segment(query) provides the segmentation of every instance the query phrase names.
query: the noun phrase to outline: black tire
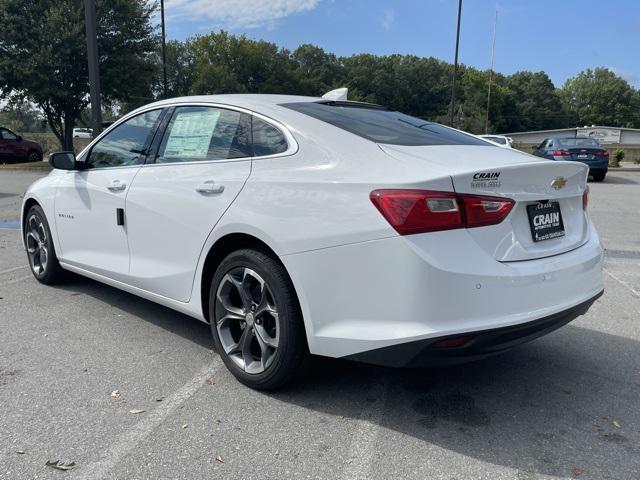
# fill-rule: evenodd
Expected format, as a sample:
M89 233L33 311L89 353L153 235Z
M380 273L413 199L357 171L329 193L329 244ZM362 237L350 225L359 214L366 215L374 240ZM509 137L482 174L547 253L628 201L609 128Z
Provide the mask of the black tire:
M301 311L292 283L284 267L267 253L251 249L242 249L229 254L218 267L214 275L209 294L209 316L216 350L231 373L242 383L256 390L273 390L281 387L298 377L306 365L308 356L308 350ZM265 368L262 359L267 356L261 350L259 358L250 353L252 359L264 367L264 371L251 373L246 372L245 349L240 352L236 351L234 359L226 352L219 332L218 319L229 313L216 293L229 285L231 290L236 285L229 281L229 276L247 269L258 275L264 282L277 312L277 320L265 310L267 316L263 321L257 312L254 320L249 320L248 308L237 307L247 313L245 321L233 319L228 322L239 322L234 333L230 327L223 335L225 342L241 345L244 331L247 327L250 332L247 342L257 349L264 345L264 341L258 343L258 325L265 329L268 322L272 322L272 331L277 331L277 347L269 358L269 362ZM261 298L265 295L265 286L257 296L258 283L254 294L247 291L251 296L251 311L260 312ZM249 275L242 277L242 284L249 283L256 278ZM237 300L240 304L244 303L237 294ZM245 363L245 368L239 366L238 362ZM224 328L224 322L220 322L220 329Z
M603 182L606 176L606 172L599 172L593 174L593 178L594 182Z
M34 205L29 210L24 218L25 223L23 227L24 242L27 247L27 255L31 271L35 278L41 283L49 285L59 283L64 279L64 270L60 267L51 235L51 232L44 212L39 205ZM46 260L42 266L42 256L36 252L42 250L42 244L46 249ZM32 222L35 222L36 228L40 242L37 242L35 237L29 233L34 229ZM37 250L32 254L30 251ZM39 268L35 267L39 264Z
M35 150L30 150L27 155L27 162L33 162L42 161L42 154L39 152Z

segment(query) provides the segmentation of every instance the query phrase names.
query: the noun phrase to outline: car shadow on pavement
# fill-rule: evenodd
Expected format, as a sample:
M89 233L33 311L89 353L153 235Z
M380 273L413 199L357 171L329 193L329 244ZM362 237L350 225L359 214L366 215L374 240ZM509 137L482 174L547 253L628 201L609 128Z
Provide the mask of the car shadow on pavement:
M314 356L306 376L288 388L266 395L276 400L321 413L352 419L365 419L377 425L386 432L378 435L377 442L393 441L394 435L413 437L414 442L401 441L406 454L424 455L434 451L424 447L436 447L487 463L518 470L518 480L535 479L537 474L568 477L580 469L581 478L612 479L640 478L640 412L639 403L640 345L637 341L573 325L569 325L548 336L501 355L482 361L449 368L412 370L387 368ZM84 294L111 305L143 321L149 322L205 348L213 348L209 327L202 322L122 291L82 277L76 277L58 289ZM393 460L380 455L375 458L388 464ZM372 410L379 410L379 415L367 415Z
M571 325L552 335L504 354L483 361L450 368L414 370L390 369L337 360L317 359L310 376L287 390L273 394L277 399L329 414L373 421L388 432L377 435L389 442L396 432L444 449L491 464L505 466L520 471L518 479L536 478L536 474L569 477L578 470L584 473L583 478L640 478L640 429L639 388L640 345L635 341ZM366 415L379 402L383 402L379 417ZM424 445L414 441L415 455L426 455ZM375 391L386 392L378 397L370 396ZM371 388L377 383L383 383L383 388ZM376 451L388 451L382 446L377 446ZM387 465L391 460L382 458Z
M603 183L614 184L631 184L635 185L640 184L640 181L626 177L610 175L605 178L605 179Z
M69 278L66 283L54 286L56 288L77 294L83 294L88 295L100 301L113 306L133 316L162 328L171 333L176 334L192 342L208 349L213 349L213 342L209 325L198 320L158 304L99 282L73 274L69 274Z

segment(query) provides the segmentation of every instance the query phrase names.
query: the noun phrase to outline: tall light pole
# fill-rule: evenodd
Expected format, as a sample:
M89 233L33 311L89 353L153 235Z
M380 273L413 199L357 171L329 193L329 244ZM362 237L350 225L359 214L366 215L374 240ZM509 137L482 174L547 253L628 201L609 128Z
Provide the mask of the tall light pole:
M161 6L161 19L162 41L162 54L163 76L163 86L164 98L166 99L168 95L167 78L166 52L166 43L165 20L165 15L164 0L161 0L160 4Z
M494 25L492 46L490 66L488 83L487 106L486 116L485 123L485 134L488 134L490 109L491 93L493 77L494 60L495 52L496 35L498 15L498 10L496 10Z
M454 68L452 82L451 104L450 123L450 127L454 125L455 104L456 98L456 87L458 64L459 43L460 33L461 16L462 6L462 0L459 0L458 6L457 27L456 40L455 53Z
M96 17L95 0L84 0L85 14L85 23L87 42L88 64L88 68L90 87L90 94L93 134L94 139L101 131L102 126L101 117L100 82L99 63L97 45L97 34Z

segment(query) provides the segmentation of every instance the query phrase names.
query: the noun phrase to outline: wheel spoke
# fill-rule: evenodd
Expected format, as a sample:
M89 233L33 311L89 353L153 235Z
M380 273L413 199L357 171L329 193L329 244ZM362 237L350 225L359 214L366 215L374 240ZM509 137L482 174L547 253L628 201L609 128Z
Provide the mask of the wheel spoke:
M271 337L269 333L265 329L262 325L256 325L255 329L257 338L265 345L275 349L278 347L278 337L277 332L278 330L276 326L276 337ZM277 322L277 317L276 320Z
M38 226L38 235L42 243L46 243L47 242L47 238L46 231L42 222L40 222Z
M33 255L39 247L38 245L39 245L37 238L33 235L33 233L29 231L26 236L27 250L29 254Z
M48 254L46 246L42 246L40 249L39 254L40 264L43 269L44 269L47 263L48 258Z
M243 344L244 344L246 337L249 333L249 328L245 328L242 332L240 337L236 343L232 343L225 347L225 352L230 355L236 354L238 353L242 353Z
M29 233L35 238L38 243L40 243L41 239L39 233L37 222L35 215L31 216L28 222L29 226Z
M228 273L222 280L218 289L217 296L219 301L223 307L228 313L236 315L244 318L244 313L243 308L237 307L231 303L229 287L236 288L236 280Z

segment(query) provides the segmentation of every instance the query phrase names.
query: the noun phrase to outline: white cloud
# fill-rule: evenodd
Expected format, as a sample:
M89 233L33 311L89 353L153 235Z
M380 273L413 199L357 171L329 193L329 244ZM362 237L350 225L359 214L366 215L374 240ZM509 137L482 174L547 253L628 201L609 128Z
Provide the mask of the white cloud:
M640 75L636 73L614 67L609 67L609 71L610 70L618 76L625 80L630 84L635 87L640 87Z
M209 19L227 28L254 28L266 25L271 25L276 21L293 14L311 10L315 8L320 0L167 0L166 7L168 15L183 20L191 18L199 20L203 18Z
M386 9L383 13L383 15L381 21L382 28L386 31L392 30L391 29L395 20L395 13L393 9Z

